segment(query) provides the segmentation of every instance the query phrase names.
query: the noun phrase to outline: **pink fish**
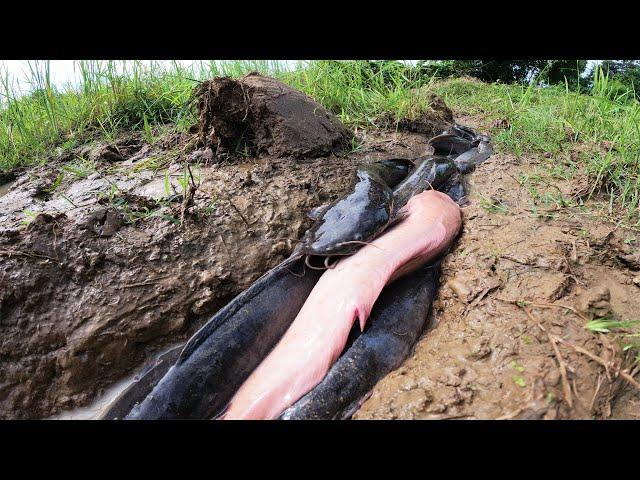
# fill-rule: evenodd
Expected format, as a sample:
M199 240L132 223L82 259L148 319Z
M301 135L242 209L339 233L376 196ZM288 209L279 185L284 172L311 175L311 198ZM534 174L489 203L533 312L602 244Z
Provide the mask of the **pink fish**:
M324 273L312 291L294 321L280 341L238 390L232 399L223 419L275 419L286 409L319 383L344 349L350 331L356 319L363 330L373 306L384 286L397 278L414 270L440 255L449 247L461 227L461 214L458 205L442 192L429 190L412 197L402 211L404 217L401 222L355 254L340 261L336 267Z

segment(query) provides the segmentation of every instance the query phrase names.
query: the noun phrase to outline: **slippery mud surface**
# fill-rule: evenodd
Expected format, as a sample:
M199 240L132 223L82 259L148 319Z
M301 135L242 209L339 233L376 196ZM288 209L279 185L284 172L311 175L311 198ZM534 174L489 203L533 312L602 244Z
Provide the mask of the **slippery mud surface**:
M87 405L96 397L107 398L114 387L164 346L185 340L212 315L260 276L289 255L296 241L311 224L307 212L344 194L359 163L391 156L413 158L425 152L429 136L410 132L360 132L363 147L359 152L303 159L264 155L260 157L224 156L222 161L206 147L190 152L188 134L171 134L151 145L139 135L127 134L110 142L96 141L18 177L0 203L0 418L42 418ZM76 156L90 162L77 163ZM96 413L90 409L79 416Z
M620 319L635 319L640 305L639 251L634 241L639 232L624 229L595 218L578 209L533 204L524 179L540 171L537 167L547 159L495 154L471 175L469 204L463 210L464 226L454 251L444 261L440 292L431 312L431 325L417 344L414 353L400 368L378 383L369 399L355 415L355 419L539 419L640 418L640 391L619 375L620 369L630 368L632 376L638 371L611 336L591 332L584 327L588 318L607 315ZM561 191L567 198L581 189L578 181L572 182L546 179L551 185L541 182L536 186L540 193ZM489 130L481 119L463 118L458 121L482 132ZM592 359L594 355L604 361L605 367Z
M221 154L209 141L194 151L194 134L169 134L151 144L138 134L124 134L114 140L89 143L15 179L0 195L0 418L91 418L125 386L137 368L167 346L185 340L211 315L270 268L284 259L311 222L306 212L345 193L357 164L390 156L413 158L427 152L427 140L453 118L446 107L438 108L435 116L400 126L407 131L360 131L357 152L334 152L334 136L325 136L322 149L301 157L287 144L277 147L252 140L252 156ZM464 210L464 227L453 252L445 259L439 293L432 310L430 326L403 366L382 380L354 418L367 419L506 418L637 418L640 414L640 395L618 372L630 362L613 338L584 329L586 318L607 314L623 319L636 318L640 288L640 257L634 233L585 214L582 210L533 205L522 176L532 174L543 159L496 154L469 176L470 199ZM559 189L568 196L581 189L579 182L552 181L558 186L538 185L539 191ZM456 118L480 132L495 134L481 118ZM544 306L528 305L530 316L517 303L525 300ZM583 352L602 358L606 369Z

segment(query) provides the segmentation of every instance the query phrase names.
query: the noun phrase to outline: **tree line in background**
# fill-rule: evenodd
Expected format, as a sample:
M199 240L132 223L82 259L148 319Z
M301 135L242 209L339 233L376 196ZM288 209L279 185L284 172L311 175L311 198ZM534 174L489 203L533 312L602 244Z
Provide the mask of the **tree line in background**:
M393 70L411 70L413 75L438 78L469 76L488 82L513 83L527 83L534 81L542 85L551 85L558 84L567 85L570 89L588 92L594 86L594 76L598 74L607 76L612 95L621 96L626 92L632 93L627 96L640 101L640 60L606 60L587 71L588 62L584 60L520 60L506 61L484 60L421 60L414 66L409 66L398 61L368 61L372 73L386 72L391 79Z

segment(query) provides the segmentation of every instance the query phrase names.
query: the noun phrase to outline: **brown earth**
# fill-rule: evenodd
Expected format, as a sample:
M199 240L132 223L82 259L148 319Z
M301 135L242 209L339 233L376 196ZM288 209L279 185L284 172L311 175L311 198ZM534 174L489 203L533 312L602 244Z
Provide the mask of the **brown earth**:
M138 134L124 134L113 142L92 142L16 179L0 202L0 418L39 418L87 404L166 345L185 339L226 302L287 256L310 222L306 212L345 193L357 164L390 156L416 157L426 151L428 139L454 117L435 100L435 113L416 122L401 122L405 131L359 131L357 152L334 152L333 136L324 136L324 156L313 158L307 146L303 160L289 144L274 149L254 139L255 156L243 157L226 147L218 152L210 134L203 147L193 152L193 136L172 133L151 145ZM614 338L584 329L586 317L607 312L622 319L635 318L640 281L640 253L630 239L638 234L603 222L579 209L558 209L545 205L533 206L521 175L535 172L543 159L496 154L469 177L470 201L464 212L464 230L454 251L446 259L430 327L402 367L381 381L355 418L634 418L640 415L640 395L619 372L630 365ZM64 169L78 155L95 163L89 172ZM491 129L482 118L456 119L485 133ZM552 180L568 196L580 190L580 183ZM530 316L516 302L524 300L545 306L527 305ZM275 115L261 117L277 124L281 120ZM539 192L555 190L551 186L537 185ZM602 359L606 369L587 355Z
M639 231L622 228L591 215L583 208L560 208L540 202L534 205L525 178L540 173L544 158L495 154L470 176L471 195L464 211L464 229L454 250L444 262L440 290L431 315L431 325L402 366L377 384L370 398L355 415L355 419L493 419L504 418L535 419L640 418L640 383L619 372L633 366L629 354L623 354L617 341L609 335L593 333L584 327L588 319L607 314L619 319L636 319L640 304L639 249L634 244ZM567 199L579 186L580 180L562 181L543 177L536 187L540 194L562 192ZM458 118L459 122L485 132L490 128L481 118ZM596 201L587 203L591 210L600 207ZM627 376L639 373L637 364Z

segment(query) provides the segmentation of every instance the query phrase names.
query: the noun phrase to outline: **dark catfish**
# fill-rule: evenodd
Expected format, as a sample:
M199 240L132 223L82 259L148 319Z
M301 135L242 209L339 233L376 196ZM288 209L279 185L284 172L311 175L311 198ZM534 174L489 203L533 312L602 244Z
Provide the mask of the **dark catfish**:
M460 173L456 173L450 177L444 185L441 190L445 193L456 202L459 204L466 194Z
M293 255L317 255L321 256L346 255L353 253L365 243L379 235L389 223L393 206L393 193L392 188L402 180L413 166L411 161L404 159L389 159L363 165L357 169L355 179L349 194L325 208L315 212L317 221L305 234L294 250Z
M135 377L133 382L114 400L111 403L101 418L107 420L122 419L128 414L136 404L142 402L176 361L185 344L181 344L173 347L159 355L154 359Z
M178 359L141 403L133 408L125 419L202 419L211 418L222 410L240 385L265 357L282 336L292 322L322 273L308 269L303 276L299 273L302 269L301 258L290 258L264 275L212 317L186 344Z
M399 219L398 213L414 195L428 189L432 189L440 190L451 176L455 174L457 170L452 160L446 157L438 156L423 156L415 160L415 169L395 189L393 193L393 208L392 215L394 224Z
M434 148L434 155L439 155L462 154L477 144L477 140L470 140L457 134L445 133L430 139L428 143Z
M334 364L321 382L292 406L283 412L280 419L345 419L350 417L357 409L377 382L400 365L408 355L423 330L438 284L439 262L420 269L395 281L384 289L376 302L372 311L368 326Z
M458 124L454 124L453 126L445 130L442 134L451 134L456 135L470 141L470 142L474 142L478 138L475 132L471 128Z
M453 158L454 163L460 172L464 174L468 173L474 170L476 166L482 163L491 156L493 152L490 143L484 141L480 141L477 146L472 148L461 154Z

